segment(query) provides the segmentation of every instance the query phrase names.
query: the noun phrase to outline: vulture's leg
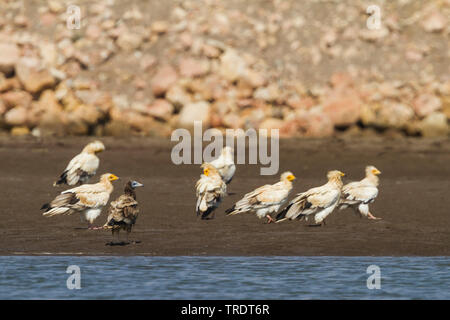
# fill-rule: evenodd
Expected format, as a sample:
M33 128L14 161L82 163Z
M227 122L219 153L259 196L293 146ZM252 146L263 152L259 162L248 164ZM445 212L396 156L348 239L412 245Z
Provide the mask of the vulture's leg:
M98 227L93 225L93 221L89 221L88 224L88 229L90 230L94 230L103 229L102 227Z
M275 221L268 213L266 216L268 220L267 221L268 224L272 223L270 222L275 222Z
M382 219L374 216L369 212L368 213L368 219L375 220L380 220Z

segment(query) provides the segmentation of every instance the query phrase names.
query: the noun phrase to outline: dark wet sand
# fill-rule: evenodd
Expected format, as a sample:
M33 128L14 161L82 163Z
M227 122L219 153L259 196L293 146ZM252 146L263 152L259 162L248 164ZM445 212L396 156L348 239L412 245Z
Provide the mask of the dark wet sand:
M145 184L145 188L138 190L141 213L130 239L142 242L124 246L106 246L111 238L110 232L103 230L87 230L78 215L44 218L39 208L65 188L52 188L52 183L71 158L80 151L89 138L52 139L44 141L1 138L0 143L0 223L1 255L57 254L62 255L327 255L426 255L450 255L450 140L385 139L353 140L332 139L324 140L286 140L281 142L280 172L291 169L297 177L291 197L296 193L324 183L327 169L339 169L347 173L346 181L361 179L366 164L373 164L382 171L380 193L376 202L371 205L372 213L384 220L371 221L357 217L352 211L335 212L328 218L326 227L310 228L302 222L288 222L268 225L251 214L228 217L223 212L245 193L261 185L278 181L278 176L259 176L259 165L239 165L234 179L229 186L229 192L236 194L227 197L217 211L215 220L203 221L196 219L194 185L200 174L199 165L173 165L170 160L171 145L168 140L142 139L115 140L103 138L108 150L101 154L101 167L98 173L111 172L122 178L116 184L112 198L119 196L127 179L133 178ZM105 210L95 223L101 226L106 220Z

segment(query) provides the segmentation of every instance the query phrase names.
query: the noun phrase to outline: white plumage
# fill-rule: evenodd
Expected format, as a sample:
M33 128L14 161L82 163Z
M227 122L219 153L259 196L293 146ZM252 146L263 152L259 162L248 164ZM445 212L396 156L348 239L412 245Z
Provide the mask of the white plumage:
M227 146L222 149L221 154L218 158L211 162L209 163L212 165L218 170L223 180L226 184L230 183L233 177L236 170L236 168L233 157L233 150L231 147Z
M313 216L316 225L322 225L327 217L335 208L338 205L341 194L342 185L341 177L345 175L341 171L334 170L327 173L328 182L324 185L310 189L308 191L298 194L289 204L286 208L277 215L277 223L288 219L291 220L305 218L307 221L309 216Z
M209 215L218 207L226 193L226 185L218 171L215 167L208 163L204 163L201 167L203 168L203 173L199 179L196 184L196 194L197 198L196 209L197 216L201 215L201 219L209 219Z
M99 159L96 154L106 149L101 141L94 141L85 146L81 153L74 157L69 163L64 171L59 178L54 184L54 186L65 184L72 186L78 184L82 184L88 182L89 179L96 174L96 172L99 166Z
M49 217L62 214L65 215L78 212L83 221L87 221L91 225L96 218L100 215L103 208L108 202L110 195L113 190L113 186L111 182L117 180L117 176L108 173L102 175L99 183L93 184L87 184L61 192L54 200L49 203L43 205L42 209L47 209L42 215Z
M225 212L229 215L233 215L245 212L255 212L259 219L267 217L269 223L275 220L269 214L279 210L279 209L286 201L289 194L292 189L292 182L296 177L290 172L285 172L280 176L280 181L272 185L265 185L247 194L232 207Z
M342 189L342 195L339 206L340 210L350 207L352 208L361 215L374 220L381 219L372 215L369 210L369 204L373 202L378 194L378 189L379 179L377 176L382 173L374 166L367 166L365 170L366 177L360 181L348 183Z

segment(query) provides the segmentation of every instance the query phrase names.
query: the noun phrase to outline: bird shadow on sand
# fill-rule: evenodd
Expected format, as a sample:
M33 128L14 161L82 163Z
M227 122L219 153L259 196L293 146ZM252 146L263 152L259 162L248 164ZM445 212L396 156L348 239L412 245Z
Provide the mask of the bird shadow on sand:
M124 246L134 244L138 244L142 242L138 240L134 241L130 241L126 242L127 241L115 242L108 242L104 245L111 246Z

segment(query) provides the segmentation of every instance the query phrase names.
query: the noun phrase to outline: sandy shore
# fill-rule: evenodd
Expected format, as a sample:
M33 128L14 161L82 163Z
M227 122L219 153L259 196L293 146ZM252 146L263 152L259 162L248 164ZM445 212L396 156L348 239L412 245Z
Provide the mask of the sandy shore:
M103 138L108 150L101 154L101 167L98 173L112 172L120 176L112 198L119 196L127 179L133 178L145 183L145 188L137 191L142 212L130 238L142 241L138 244L123 246L106 246L111 237L110 232L87 230L77 215L45 218L39 210L42 204L52 199L61 189L52 187L52 183L68 162L90 138L39 141L33 140L14 140L2 138L0 142L0 182L1 198L0 221L1 255L64 254L77 255L352 255L450 255L450 178L450 140L383 139L357 140L330 139L326 140L285 140L281 142L280 172L291 169L297 177L291 197L296 193L324 183L326 170L339 169L347 173L347 181L361 179L366 164L375 164L382 172L379 198L372 206L372 212L384 220L371 221L357 217L350 211L335 212L328 218L326 227L312 228L299 221L267 225L253 215L225 216L224 211L244 194L256 187L278 180L278 176L259 176L259 165L239 165L235 178L229 186L230 195L216 212L216 219L208 221L198 220L194 212L195 202L194 185L200 174L199 165L173 165L170 160L171 145L167 140L141 139L115 140ZM101 226L106 220L105 210L95 223Z

